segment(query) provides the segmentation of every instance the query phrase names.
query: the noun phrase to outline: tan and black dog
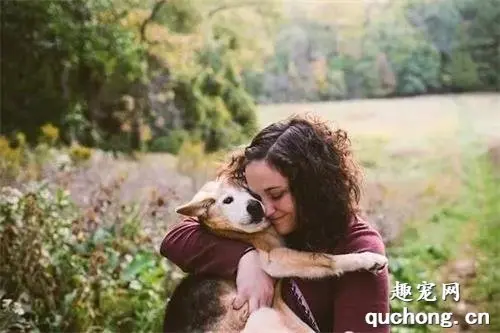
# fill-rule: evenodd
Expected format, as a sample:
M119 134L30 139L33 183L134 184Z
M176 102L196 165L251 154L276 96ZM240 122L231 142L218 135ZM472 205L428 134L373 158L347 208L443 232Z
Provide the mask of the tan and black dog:
M283 240L265 217L263 205L247 190L226 179L220 178L205 184L189 202L177 208L176 212L186 216L195 217L206 227L214 233L224 237L240 240L253 245L260 255L262 268L273 278L294 277L312 279L339 275L345 272L361 270L377 271L387 265L387 258L379 254L368 252L352 254L336 255L296 251L285 247ZM166 330L193 332L221 331L246 332L313 332L313 330L293 313L282 299L280 279L276 285L272 308L262 308L254 312L247 318L248 306L242 311L232 310L231 302L236 292L234 281L226 281L213 276L197 276L189 275L175 290L167 307L164 326Z

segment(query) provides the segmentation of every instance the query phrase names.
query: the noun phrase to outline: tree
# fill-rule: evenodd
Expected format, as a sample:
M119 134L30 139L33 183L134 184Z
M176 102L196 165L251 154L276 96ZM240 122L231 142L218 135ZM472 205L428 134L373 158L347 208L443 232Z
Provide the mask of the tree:
M2 81L4 87L2 133L20 130L26 132L30 141L35 141L39 125L49 121L61 128L68 142L76 142L107 149L134 150L144 146L144 129L149 130L154 138L167 136L185 128L192 135L211 142L207 147L213 151L246 139L256 129L255 106L240 77L244 67L256 64L262 51L247 47L261 43L254 29L245 28L229 12L253 13L266 21L266 16L257 2L234 1L222 4L209 1L123 0L77 0L69 2L50 0L40 2L11 0L3 3L4 18L3 25L4 41L13 46L5 49L2 59L3 74ZM132 110L118 107L123 96L129 96L134 101ZM215 96L206 84L213 81L221 82L222 87ZM209 62L205 60L207 53L211 58Z
M471 56L477 67L480 82L483 89L500 90L500 7L498 1L494 0L474 1L465 1L461 9L462 14L467 25L465 32L466 40L465 45L470 51Z
M85 118L91 125L91 134L79 139L94 144L98 143L99 135L109 118L104 109L103 104L121 93L128 85L144 76L147 65L144 60L144 48L137 44L132 33L120 25L108 24L109 19L104 17L113 10L112 2L104 0L63 2L54 0L40 2L11 0L4 3L3 38L11 47L4 49L2 60L2 85L4 89L2 132L7 132L19 129L25 131L30 142L37 138L37 130L42 123L51 121L61 127L65 126L65 115L80 107Z

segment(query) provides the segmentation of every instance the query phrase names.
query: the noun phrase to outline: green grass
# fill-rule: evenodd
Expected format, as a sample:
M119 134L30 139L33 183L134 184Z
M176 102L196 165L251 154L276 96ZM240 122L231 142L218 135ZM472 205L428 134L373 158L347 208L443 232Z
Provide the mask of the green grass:
M460 243L451 240L458 237L457 233L467 222L467 218L456 212L458 205L437 209L424 223L420 221L410 221L398 245L389 248L388 253L390 262L391 280L391 285L393 289L397 282L406 283L412 287L413 302L406 302L395 299L391 301L391 311L396 312L402 312L404 306L414 313L423 312L449 312L449 307L439 299L441 290L441 283L452 282L455 281L443 281L440 275L440 268L453 259L455 254L459 251ZM419 294L417 286L425 281L436 284L433 294L438 298L436 302L417 301ZM441 328L435 325L400 325L393 327L393 332L440 332Z
M471 199L474 205L474 216L477 220L478 226L478 235L474 244L477 248L478 269L476 282L473 289L476 301L484 305L484 309L490 314L491 322L487 330L493 332L500 332L500 223L500 176L498 169L494 170L494 167L485 160L481 160L473 170L474 174L470 186L475 189L474 194Z
M388 249L393 287L397 281L415 286L423 281L436 283L436 294L439 299L441 283L462 282L450 280L451 276L446 275L446 265L456 260L463 260L472 255L471 260L477 260L477 278L461 286L462 299L469 303L473 303L477 311L490 313L491 326L475 326L474 330L492 332L500 331L500 251L499 239L500 235L500 177L494 175L494 168L488 160L487 156L474 156L470 154L463 159L462 187L458 199L443 206L436 206L434 212L422 221L409 221L398 244ZM393 300L391 304L393 311L400 312L405 305L413 312L447 312L454 308L452 302L405 302ZM435 325L416 325L407 327L397 326L393 328L393 332L439 332L443 329ZM472 245L472 250L466 247Z

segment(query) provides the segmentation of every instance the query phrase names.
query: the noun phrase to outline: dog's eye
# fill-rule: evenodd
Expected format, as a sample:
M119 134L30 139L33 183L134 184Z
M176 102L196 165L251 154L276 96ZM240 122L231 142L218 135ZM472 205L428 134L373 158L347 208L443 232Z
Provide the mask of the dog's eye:
M224 204L231 204L229 203L233 202L233 197L229 196L230 197L226 197L223 201Z

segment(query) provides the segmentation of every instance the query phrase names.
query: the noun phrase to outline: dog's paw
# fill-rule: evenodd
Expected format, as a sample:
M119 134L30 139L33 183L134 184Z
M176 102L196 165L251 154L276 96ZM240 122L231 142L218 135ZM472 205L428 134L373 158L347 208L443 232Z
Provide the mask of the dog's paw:
M364 252L362 253L354 253L342 255L333 256L334 261L333 270L336 275L342 274L346 272L361 271L363 270L373 272L378 272L382 270L387 265L388 261L386 257L382 255L370 252Z
M376 253L368 252L365 252L357 254L363 257L359 258L361 259L361 265L360 269L365 270L367 270L373 273L378 273L382 271L387 265L388 263L388 259L384 256Z

